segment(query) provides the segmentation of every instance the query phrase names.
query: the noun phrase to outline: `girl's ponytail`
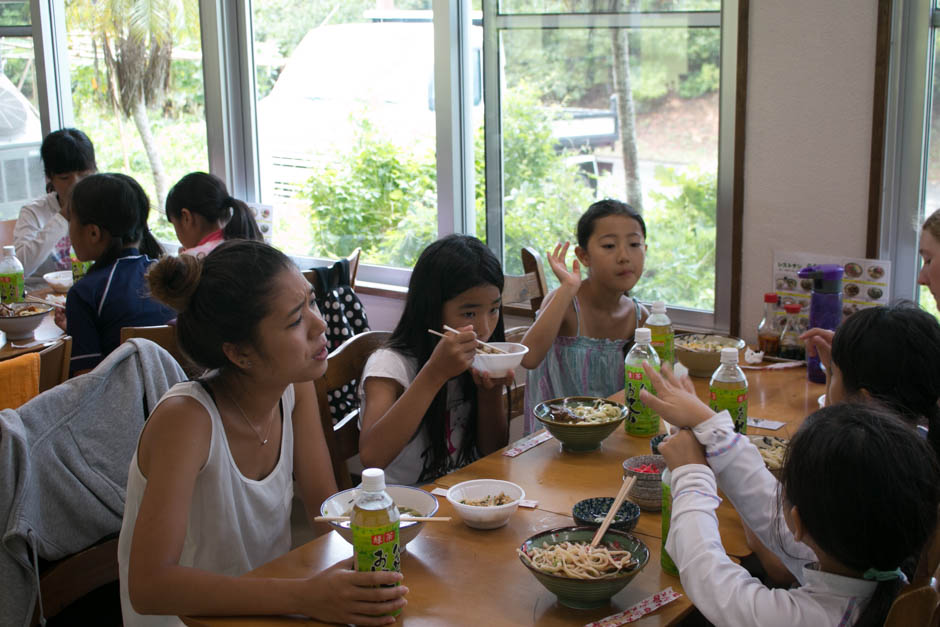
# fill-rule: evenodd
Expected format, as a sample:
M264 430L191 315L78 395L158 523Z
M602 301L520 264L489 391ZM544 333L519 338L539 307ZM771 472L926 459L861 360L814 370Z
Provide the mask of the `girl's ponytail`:
M230 207L232 212L231 216L224 229L223 234L225 240L236 239L242 239L260 241L264 240L262 234L254 218L253 213L246 203L230 196L226 196L223 207Z
M905 583L900 578L879 582L867 604L852 627L881 627L884 622L896 597Z

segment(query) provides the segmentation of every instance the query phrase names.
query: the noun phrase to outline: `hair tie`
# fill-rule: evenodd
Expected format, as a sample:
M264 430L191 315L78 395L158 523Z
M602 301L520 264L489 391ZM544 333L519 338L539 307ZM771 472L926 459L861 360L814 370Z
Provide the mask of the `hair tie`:
M235 198L231 196L226 196L223 202L223 207L234 207L236 202Z
M907 583L908 581L906 576L900 568L888 571L884 571L873 568L869 568L863 575L863 579L881 582L896 579L900 579L903 583Z

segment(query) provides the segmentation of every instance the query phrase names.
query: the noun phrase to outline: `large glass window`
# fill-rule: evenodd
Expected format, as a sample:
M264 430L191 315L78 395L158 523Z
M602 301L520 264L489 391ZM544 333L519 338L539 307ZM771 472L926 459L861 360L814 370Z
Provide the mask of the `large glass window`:
M175 242L176 236L163 211L166 193L177 180L191 171L208 171L208 161L198 0L120 0L114 3L91 0L65 0L68 55L75 126L85 132L94 143L99 172L118 171L132 175L146 190L156 211L151 211L151 227L159 239Z
M930 103L928 109L928 123L927 150L924 198L922 217L928 215L934 211L940 209L940 58L938 54L940 39L940 29L934 28L932 33L933 45L933 55L928 64L929 72L932 77L930 93ZM922 307L931 311L940 318L935 301L926 286L920 286L917 296Z
M712 313L716 308L719 135L722 76L721 5L715 1L651 0L647 2L556 2L532 0L488 0L492 8L483 21L495 29L498 52L499 79L487 78L486 89L499 88L500 137L487 136L488 141L499 142L500 164L487 163L487 184L501 183L501 193L490 192L487 209L477 206L478 223L485 214L489 237L502 232L504 264L508 272L521 273L520 248L530 245L543 253L559 241L574 240L578 217L597 199L608 197L626 201L643 214L647 226L649 250L644 274L633 292L644 301L663 300L675 307ZM726 214L725 228L730 229L730 214Z
M430 1L398 2L395 10L377 11L375 0L255 0L252 4L261 202L274 206L274 243L292 254L329 258L343 256L362 246L364 263L410 268L423 248L437 237L437 196L435 147L434 32Z

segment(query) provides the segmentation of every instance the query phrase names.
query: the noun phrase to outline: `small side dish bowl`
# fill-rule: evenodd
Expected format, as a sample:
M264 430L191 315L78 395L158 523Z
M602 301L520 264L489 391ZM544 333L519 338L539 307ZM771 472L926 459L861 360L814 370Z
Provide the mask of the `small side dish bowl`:
M519 366L524 356L528 351L528 347L522 344L507 342L488 342L489 345L504 351L504 353L491 353L477 352L474 357L472 367L480 372L484 372L495 378L503 377L511 370Z
M543 586L556 596L561 604L576 609L591 609L605 606L613 596L619 592L645 567L649 560L649 550L644 543L634 536L615 529L608 529L600 542L610 548L629 550L637 561L637 565L631 569L602 578L592 579L579 579L543 571L530 564L526 558L520 555L520 560ZM544 547L565 542L579 542L590 543L596 531L594 527L571 526L545 531L535 534L522 543L519 551L528 554L533 547Z
M71 270L63 270L43 274L43 278L46 282L55 292L62 293L66 293L71 287L73 283L73 276Z
M449 489L446 497L459 516L467 526L478 529L492 529L504 526L518 507L519 503L525 496L525 491L517 484L507 481L492 479L478 479L458 483ZM497 497L502 493L512 499L507 503L502 505L480 506L467 504L462 501L479 500L489 497Z
M576 452L593 451L600 447L601 442L605 439L624 421L630 411L626 406L599 398L575 396L548 400L537 405L532 413L562 445L563 449ZM555 419L559 411L581 411L595 407L611 413L609 418L599 422L566 422Z
M765 465L772 474L779 479L787 449L789 445L789 440L774 436L754 435L748 435L749 440L753 443L760 453Z
M720 365L720 353L722 348L732 347L742 351L747 347L744 340L739 338L708 334L688 334L677 336L674 341L676 358L688 369L691 376L709 378Z
M572 516L577 525L599 527L613 504L614 497L596 497L582 500L575 504L572 510ZM631 531L637 524L641 511L639 505L625 500L621 505L611 522L610 527L625 532Z
M661 433L654 436L650 439L650 443L651 453L654 455L660 455L658 447L668 434Z
M42 323L45 315L53 308L47 305L32 303L10 303L5 306L12 308L15 313L12 317L4 314L5 309L0 311L0 331L4 331L7 340L20 340L32 337L36 328Z
M662 504L662 473L666 466L664 458L660 455L643 455L629 458L623 462L623 473L624 479L631 476L636 477L636 483L628 494L628 498L639 506L643 511L660 511ZM644 466L653 466L657 472L642 472L634 469Z
M387 485L386 490L399 508L408 508L417 512L421 516L434 516L438 510L439 504L436 497L425 491L415 487L400 485ZM320 509L320 514L324 516L348 516L358 495L358 488L353 488L336 493L323 502ZM402 549L419 534L425 523L421 522L411 522L401 521L400 526L400 545ZM331 522L330 525L348 542L352 545L352 532L349 522Z

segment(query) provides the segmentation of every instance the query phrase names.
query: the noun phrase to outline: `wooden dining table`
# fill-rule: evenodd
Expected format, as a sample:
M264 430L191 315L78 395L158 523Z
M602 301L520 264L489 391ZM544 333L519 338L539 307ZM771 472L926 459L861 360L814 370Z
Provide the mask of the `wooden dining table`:
M627 435L622 427L606 439L597 451L577 453L564 451L557 440L550 439L514 457L503 456L504 448L435 481L424 489L446 488L469 479L492 478L509 480L525 488L526 498L539 502L534 509L519 508L506 526L493 530L474 530L463 524L445 498L439 497L439 516L454 516L449 523L426 523L418 536L409 544L401 562L404 582L409 588L408 604L397 622L408 625L583 625L621 611L668 587L683 594L679 578L664 573L660 567L661 539L661 513L644 511L633 534L647 545L651 559L635 579L605 606L594 610L576 610L563 606L522 566L515 549L536 532L572 525L571 508L579 499L616 495L622 481L622 462L627 458L650 453L649 439ZM825 386L808 382L805 367L776 370L748 370L750 416L785 422L784 426L776 431L748 428L748 434L772 435L789 439L808 414L815 410ZM352 547L334 531L322 536L254 570L245 576L293 578L307 576L352 556ZM717 511L723 546L733 560L749 554L740 519L726 498ZM259 626L320 623L306 617L182 617L190 627ZM690 612L693 604L684 595L632 624L648 627L675 624ZM700 398L707 399L708 379L692 379ZM610 400L623 400L622 391Z

